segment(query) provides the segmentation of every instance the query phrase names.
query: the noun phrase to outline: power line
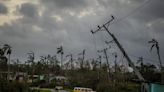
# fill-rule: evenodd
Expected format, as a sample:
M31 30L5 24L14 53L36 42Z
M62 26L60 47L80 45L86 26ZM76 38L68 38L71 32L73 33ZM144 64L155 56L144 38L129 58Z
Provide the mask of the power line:
M93 39L94 47L95 50L97 55L98 55L97 50L98 50L97 47L95 35L93 35Z
M142 57L143 59L143 60L155 62L159 62L155 60ZM135 55L129 54L131 56L136 58L140 58L140 57Z
M133 10L125 16L119 19L112 23L110 24L114 24L119 22L123 20L132 15L141 9L147 4L151 2L153 0L146 0L145 2L138 7Z
M125 16L119 19L114 22L110 23L107 23L107 27L109 27L109 24L114 24L119 22L125 19L136 12L142 8L147 4L151 2L153 0L146 0L145 2L138 7L136 8L128 14ZM103 38L101 33L100 36L101 41ZM101 30L103 30L102 28ZM95 40L95 37L94 38ZM95 43L95 45L96 45L96 44Z
M114 24L119 22L123 20L137 12L142 9L145 5L149 4L152 0L146 0L145 2L138 7L133 10L125 16L119 19L114 22L113 22L109 24ZM158 62L158 61L146 58L142 58L145 60L154 62ZM135 55L129 54L130 56L138 58L140 57ZM107 28L109 25L108 23ZM110 54L111 54L111 53L110 52Z
M138 7L136 8L125 16L119 19L114 22L110 23L110 24L114 24L119 22L123 20L132 15L143 8L146 4L150 3L152 0L146 0L145 2ZM144 60L156 62L158 61L146 58L143 58ZM134 56L136 55L128 54L133 57L139 58L139 56ZM108 27L109 26L109 22L107 26ZM102 41L102 37L101 35L101 39ZM107 52L110 54L113 54L111 53Z

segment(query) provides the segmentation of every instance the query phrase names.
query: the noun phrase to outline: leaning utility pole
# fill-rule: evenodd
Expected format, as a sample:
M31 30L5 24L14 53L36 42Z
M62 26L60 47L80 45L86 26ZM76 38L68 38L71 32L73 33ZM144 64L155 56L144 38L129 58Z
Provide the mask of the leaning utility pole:
M129 66L133 68L134 71L137 76L141 81L145 81L145 80L141 74L140 73L132 62L132 60L131 60L126 52L117 39L109 30L106 26L110 24L114 19L114 16L111 16L112 19L110 20L106 23L101 26L98 26L98 29L94 31L92 29L91 32L93 34L99 31L103 28L104 28L107 33L111 36L118 47L122 53L125 57L128 62ZM148 86L149 85L145 84L144 83L146 91L148 91Z

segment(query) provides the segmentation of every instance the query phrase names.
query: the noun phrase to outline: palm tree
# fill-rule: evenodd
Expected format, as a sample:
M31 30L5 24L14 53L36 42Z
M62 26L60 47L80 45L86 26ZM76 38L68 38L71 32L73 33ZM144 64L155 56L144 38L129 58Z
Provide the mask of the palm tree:
M139 63L141 67L143 64L143 57L139 57L137 61L137 65Z
M57 66L59 65L59 61L57 59L56 55L55 55L52 57L54 61L54 65Z
M63 66L63 56L64 52L63 51L63 47L61 45L58 49L57 47L57 54L61 54L61 70Z
M3 54L5 54L2 47L1 49L0 47L0 72L2 72L6 71L7 61L7 59L5 55ZM7 78L6 74L4 77L4 75L0 75L1 78L3 79L7 79Z
M9 78L10 64L10 60L11 50L11 46L7 44L4 44L2 48L0 48L0 60L1 62L0 63L2 63L2 67L5 67L1 69L4 71L6 69L4 69L7 64L7 60L9 63L9 65L7 71L8 69L8 74L7 78ZM8 60L6 56L6 55L8 55ZM4 64L5 64L5 65L4 66Z
M163 70L162 63L160 55L159 43L158 42L156 39L153 39L150 41L147 42L153 45L151 46L150 51L152 51L153 47L156 47L158 59L159 61L161 72L161 82L163 83L164 82L163 77Z
M7 65L7 56L6 58L5 53L3 49L4 48L0 48L0 63L4 63L2 64L6 63ZM3 68L2 70L4 70Z
M137 61L137 64L140 64L140 68L139 69L141 73L142 74L143 74L143 70L144 66L143 61L143 57L139 57Z
M7 45L9 44L4 44L4 50L8 56L8 78L9 80L10 72L10 57L11 53L12 49L11 51L11 46Z
M154 46L155 47L156 47L158 58L161 70L162 68L162 64L160 55L160 51L158 41L154 39L153 39L147 43L153 44L152 45L150 49L151 52Z

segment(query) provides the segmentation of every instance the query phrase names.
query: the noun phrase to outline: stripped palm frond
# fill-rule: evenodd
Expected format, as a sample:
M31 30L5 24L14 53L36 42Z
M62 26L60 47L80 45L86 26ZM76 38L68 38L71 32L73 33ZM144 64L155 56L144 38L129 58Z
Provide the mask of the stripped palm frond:
M57 48L57 54L62 53L60 54L64 54L62 45L61 47Z
M153 44L150 49L151 52L152 50L155 45L156 44Z

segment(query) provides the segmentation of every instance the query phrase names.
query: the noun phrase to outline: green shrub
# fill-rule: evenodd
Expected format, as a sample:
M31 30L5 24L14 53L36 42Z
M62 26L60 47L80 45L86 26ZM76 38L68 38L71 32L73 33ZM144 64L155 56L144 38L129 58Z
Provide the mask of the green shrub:
M28 86L24 83L14 82L10 82L3 80L1 80L0 83L0 92L28 92Z

